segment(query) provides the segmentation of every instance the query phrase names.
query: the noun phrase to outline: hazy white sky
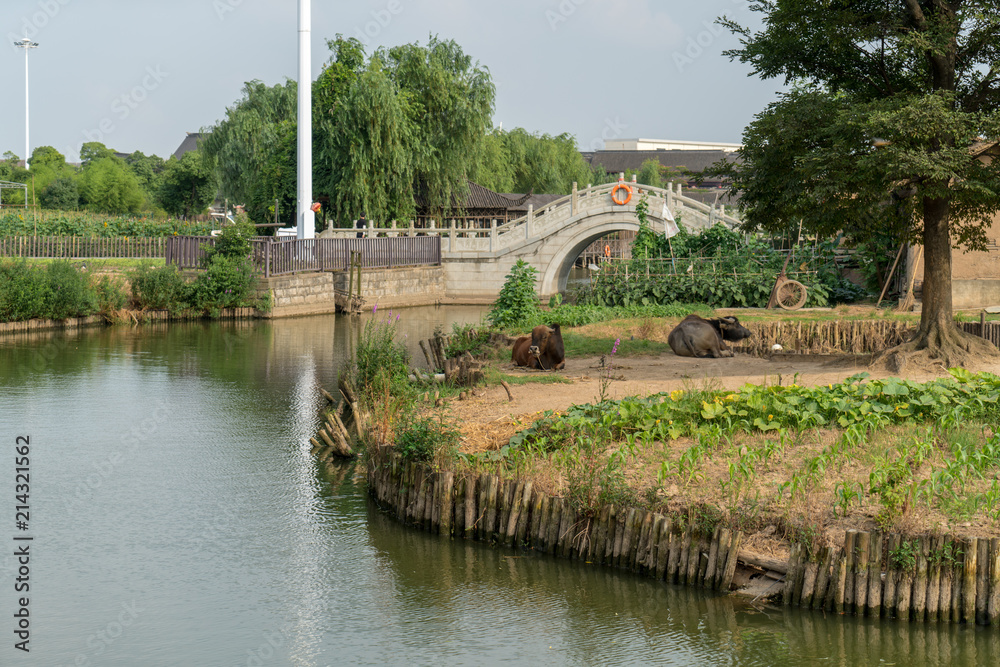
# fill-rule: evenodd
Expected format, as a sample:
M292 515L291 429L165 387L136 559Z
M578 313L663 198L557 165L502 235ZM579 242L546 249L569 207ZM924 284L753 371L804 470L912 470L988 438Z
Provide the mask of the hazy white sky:
M494 124L553 134L575 134L582 151L603 147L603 138L645 138L740 142L743 127L774 98L782 83L749 77L747 68L720 55L738 42L712 22L723 13L751 25L757 21L744 0L506 0L500 3L465 0L312 0L313 79L329 56L325 41L338 33L363 39L369 53L377 47L427 41L429 34L453 40L491 72L497 91ZM24 51L11 43L27 35L41 46L29 52L31 148L51 144L75 162L82 142L99 140L115 150L170 156L186 134L215 123L239 97L243 82L257 78L271 85L297 76L297 0L0 0L0 31L7 46L0 49L0 153L9 150L24 158Z

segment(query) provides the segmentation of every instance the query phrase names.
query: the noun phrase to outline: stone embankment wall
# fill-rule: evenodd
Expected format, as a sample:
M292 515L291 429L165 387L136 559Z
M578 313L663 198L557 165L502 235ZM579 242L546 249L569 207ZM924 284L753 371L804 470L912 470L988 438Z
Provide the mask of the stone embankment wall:
M701 526L686 516L670 516L641 509L606 507L596 516L581 516L565 499L534 491L531 483L502 479L495 475L457 476L385 453L380 464L370 463L367 475L370 494L378 504L404 522L441 535L542 552L628 570L671 583L727 591L734 587L734 577L744 582L752 578L765 581L761 596L780 597L784 605L878 618L1000 626L1000 538L936 536L907 536L848 530L842 547L825 547L812 553L804 544L792 543L788 561L774 561L741 551L742 534L719 526Z
M88 316L86 317L68 318L64 320L33 319L24 321L0 322L0 334L52 330L73 330L86 327L101 326L107 324L102 316ZM194 318L187 316L176 316L165 310L149 310L145 311L136 311L137 320L142 322L153 321L189 321ZM259 312L252 308L221 309L217 319L246 319L260 316Z
M349 287L349 278L347 272L308 272L272 277L258 281L258 294L262 295L270 291L272 295L272 310L266 317L280 317L331 313L336 310L336 296L338 292L345 296ZM385 307L428 305L438 303L444 299L444 274L441 266L424 266L387 269L362 269L361 284L361 293L367 305L378 304Z

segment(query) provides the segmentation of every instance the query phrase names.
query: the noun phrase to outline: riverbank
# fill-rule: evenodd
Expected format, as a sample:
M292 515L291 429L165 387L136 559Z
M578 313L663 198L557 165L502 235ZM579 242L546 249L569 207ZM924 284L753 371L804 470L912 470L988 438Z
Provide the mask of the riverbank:
M725 359L680 359L671 353L616 358L606 355L569 357L563 383L487 387L435 414L462 432L457 453L440 452L419 480L391 464L390 480L373 478L373 494L405 520L458 536L474 524L478 539L526 546L636 570L670 581L728 590L726 554L734 548L747 552L731 584L749 595L782 596L788 603L868 614L926 618L986 624L1000 621L1000 498L1000 437L996 432L999 364L982 366L983 375L932 367L908 369L902 376L869 367L869 355L765 353ZM629 563L592 545L617 511L619 531L636 531ZM895 325L833 322L829 331L853 346L858 331L900 336ZM534 543L511 517L519 505L532 521L556 522L555 535L573 535L565 547L539 528ZM707 562L688 574L667 556L658 571L657 548L698 550ZM414 493L420 485L433 484L433 502L391 495L395 483ZM501 363L499 370L509 378L530 379L544 375ZM623 323L579 327L574 333L605 336ZM671 322L639 323L654 341ZM561 508L555 520L538 504L543 497ZM455 499L450 527L444 523L448 496ZM816 331L814 321L792 326L801 334ZM508 503L508 520L501 516L489 503ZM475 486L475 513L468 515L470 505L469 485Z

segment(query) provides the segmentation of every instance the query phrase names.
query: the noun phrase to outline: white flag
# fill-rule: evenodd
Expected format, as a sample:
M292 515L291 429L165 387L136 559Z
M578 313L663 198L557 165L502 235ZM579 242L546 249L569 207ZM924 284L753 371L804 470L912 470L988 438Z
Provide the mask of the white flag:
M665 238L668 239L679 233L679 228L666 202L664 200L662 217L664 221L665 231Z

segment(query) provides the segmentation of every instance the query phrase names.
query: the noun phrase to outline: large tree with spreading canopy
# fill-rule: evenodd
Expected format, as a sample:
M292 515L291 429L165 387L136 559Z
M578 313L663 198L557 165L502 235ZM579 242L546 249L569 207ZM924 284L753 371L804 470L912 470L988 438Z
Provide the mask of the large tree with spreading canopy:
M950 366L964 364L978 356L998 354L991 344L961 332L952 321L952 248L985 249L989 220L1000 208L1000 158L991 160L1000 131L1000 5L994 0L753 0L749 8L761 15L763 26L755 32L725 17L719 21L740 37L742 46L725 54L752 66L754 74L767 78L781 77L793 86L746 127L740 162L715 168L732 180L732 192L739 192L748 230L782 231L798 224L821 234L847 230L857 239L889 230L924 247L924 281L920 324L913 339L885 354L890 367L898 369L916 352Z

